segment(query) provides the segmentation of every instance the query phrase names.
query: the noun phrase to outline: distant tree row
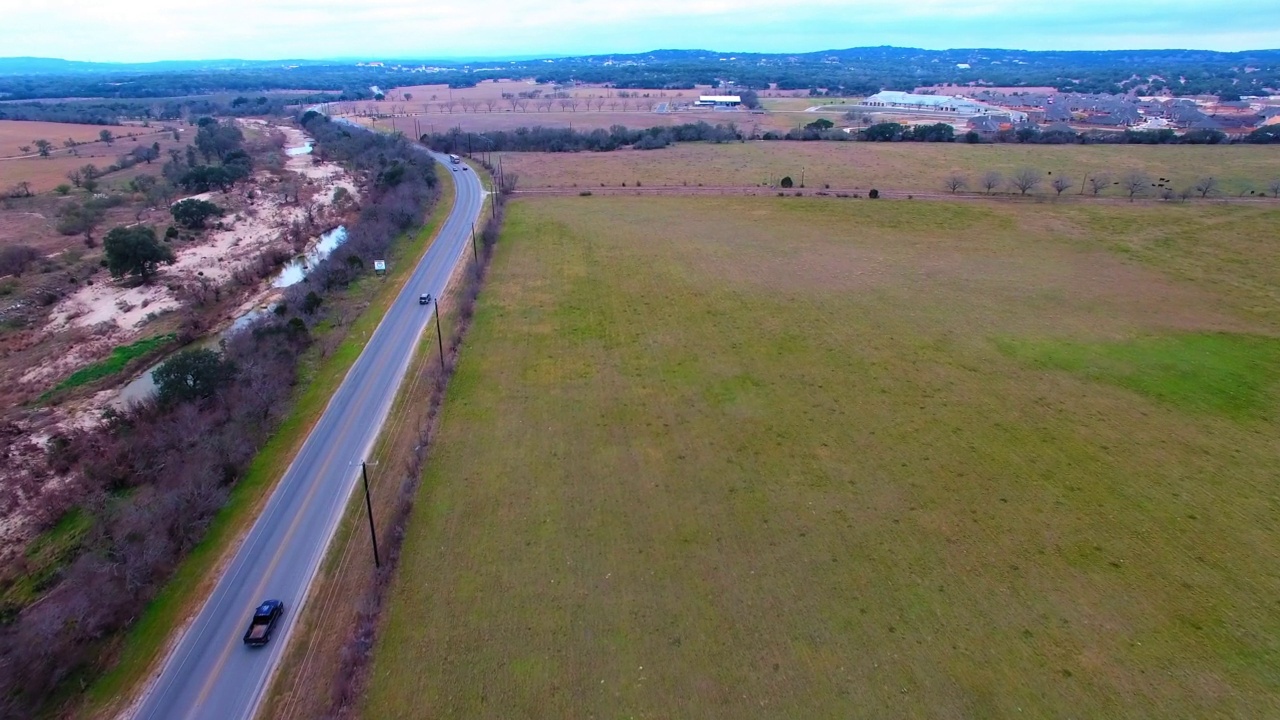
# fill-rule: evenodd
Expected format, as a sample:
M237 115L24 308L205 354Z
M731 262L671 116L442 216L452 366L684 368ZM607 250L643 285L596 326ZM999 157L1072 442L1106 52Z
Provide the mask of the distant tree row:
M1100 196L1113 189L1131 201L1141 197L1155 196L1165 200L1186 200L1196 197L1203 199L1221 195L1221 182L1213 176L1202 176L1189 185L1177 189L1167 178L1154 178L1142 171L1129 171L1116 176L1103 172L1087 174L1079 183L1064 174L1046 173L1033 168L1023 168L1006 177L997 171L989 171L974 179L960 173L952 173L944 180L944 187L953 194L963 190L981 191L989 195L1001 188L1024 196L1046 184L1059 196L1078 185L1080 195ZM1267 183L1265 192L1247 188L1239 192L1240 196L1264 197L1268 193L1274 198L1280 198L1280 176Z
M424 134L420 139L422 143L439 152L462 154L486 151L577 152L583 151L606 152L625 147L634 147L638 149L657 149L679 142L704 142L721 143L741 141L746 139L734 124L711 124L700 122L688 124L633 130L617 124L608 130L600 129L580 131L564 128L524 127L511 131L472 133L455 130L446 133Z
M1142 50L1051 52L987 49L928 50L894 47L869 47L796 54L735 53L730 55L702 50L667 50L638 54L518 61L476 70L461 64L441 68L430 79L453 88L472 87L485 80L533 77L539 82L569 85L577 82L609 85L621 89L691 89L696 85L741 89L805 91L812 96L869 94L884 89L910 90L920 86L948 85L1053 87L1063 91L1192 95L1210 94L1228 98L1268 94L1268 88L1280 87L1280 50L1262 50L1233 53L1191 50ZM252 104L269 91L325 89L348 101L373 98L372 86L388 88L421 84L424 75L408 67L366 67L343 63L311 63L285 68L276 63L245 63L233 70L187 65L139 67L101 66L90 72L13 72L0 75L0 93L17 100L41 98L166 98L236 92Z

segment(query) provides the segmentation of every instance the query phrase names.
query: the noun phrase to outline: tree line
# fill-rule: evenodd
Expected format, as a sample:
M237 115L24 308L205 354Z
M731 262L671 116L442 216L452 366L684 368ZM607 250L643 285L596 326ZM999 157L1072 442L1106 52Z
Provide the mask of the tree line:
M703 142L722 143L742 141L746 138L733 123L713 125L703 122L635 130L616 124L608 130L600 129L580 131L566 128L522 127L512 131L466 132L457 129L442 133L424 134L419 140L424 144L439 152L465 154L486 151L563 152L607 152L626 147L641 149L656 149L680 142Z
M1024 196L1046 185L1058 196L1077 187L1079 195L1102 196L1111 191L1131 201L1139 198L1154 197L1167 201L1215 197L1222 194L1222 185L1218 178L1211 176L1201 176L1189 184L1177 188L1172 180L1162 177L1154 177L1142 171L1132 170L1117 174L1106 172L1088 173L1078 180L1062 173L1045 172L1035 168L1024 167L1007 176L997 171L988 171L974 178L961 173L952 173L944 181L944 188L954 195L964 189L991 195L1000 188ZM1239 192L1239 196L1265 197L1268 193L1274 198L1280 198L1280 176L1267 182L1264 191L1247 186Z
M129 627L205 531L254 456L287 413L300 358L314 344L313 329L330 318L328 298L371 269L373 259L385 258L392 240L419 226L438 196L438 180L431 156L406 140L339 125L313 113L301 120L316 141L316 154L348 165L365 189L362 211L348 228L348 240L302 282L289 288L279 306L225 340L218 349L183 350L156 370L156 399L110 415L102 427L64 429L50 440L44 453L26 451L14 456L43 458L2 501L18 503L46 529L70 512L86 514L89 526L63 567L47 580L40 601L23 607L0 608L0 717L35 717L55 710L48 705L66 694L66 684L91 679L109 664L111 644ZM174 210L175 221L198 224L217 214L213 208L197 205ZM155 230L124 228L127 242L151 252ZM185 341L193 340L199 328L184 322ZM6 449L30 439L4 435ZM139 259L153 270L165 259ZM337 344L328 343L311 352L324 352ZM30 258L5 258L8 262L30 262Z
M1263 50L1232 53L1194 50L1038 51L987 49L930 50L896 47L867 47L794 54L744 53L725 54L700 50L670 50L645 53L515 61L496 67L472 69L461 64L442 67L430 80L460 89L486 80L533 77L541 82L608 84L621 89L642 88L686 89L728 81L750 89L808 90L811 95L862 95L885 89L910 90L919 86L948 84L1026 87L1046 86L1073 92L1212 94L1227 97L1268 94L1268 88L1280 87L1280 50ZM235 69L174 66L153 71L108 65L91 72L0 75L0 93L12 99L57 98L164 98L217 93L264 93L272 89L337 91L344 100L373 98L370 86L392 87L422 84L424 75L411 66L361 67L348 64L317 63L288 68L273 64L245 63Z

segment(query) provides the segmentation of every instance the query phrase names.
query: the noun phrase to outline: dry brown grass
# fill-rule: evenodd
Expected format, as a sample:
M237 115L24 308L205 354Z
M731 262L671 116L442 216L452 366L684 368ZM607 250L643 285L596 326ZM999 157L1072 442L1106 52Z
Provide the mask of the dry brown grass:
M162 153L173 147L183 147L185 143L174 141L172 134L153 127L76 125L59 123L37 123L17 121L0 121L0 194L22 181L30 182L33 192L46 192L63 183L69 183L66 173L91 163L101 168L112 165L119 156L128 152L141 143L150 144L160 142ZM18 146L30 144L34 136L48 139L57 146L51 157L12 157L19 154ZM119 137L111 145L96 140L101 129L109 129ZM68 138L90 143L70 149L63 148L62 141ZM37 126L44 134L27 137ZM153 163L151 169L158 175L160 167ZM110 182L113 176L106 176L102 181ZM165 162L163 154L159 162Z
M806 113L801 116L790 114L754 115L744 112L696 112L660 113L640 111L629 112L561 111L557 109L551 112L511 112L503 110L489 112L443 114L382 118L358 117L357 121L372 127L400 131L412 137L417 133L445 132L456 127L469 132L509 131L524 127L571 128L577 130L608 129L615 125L638 129L702 122L713 124L735 123L744 132L775 130L784 131L795 126L798 117L807 123L824 116L832 119L837 116Z
M573 198L517 202L444 411L375 662L365 718L675 717L1271 717L1277 715L1280 570L1273 496L1280 312L1274 293L1280 257L1271 237L1280 210L1256 206L1044 205L805 199ZM1030 363L1004 348L1121 347L1138 337L1181 338L1188 331L1226 342L1243 329L1270 349L1241 367L1263 380L1260 416L1225 416L1091 376ZM1160 375L1165 357L1147 358L1136 371ZM1193 375L1220 358L1193 357Z
M120 137L130 133L142 134L156 131L132 126L109 126L47 122L0 120L0 157L7 157L25 154L20 150L20 146L33 146L34 153L34 139L46 139L53 143L56 149L63 150L63 141L69 138L78 142L98 142L100 132L105 129Z
M954 172L968 177L970 191L978 190L978 176L991 169L1007 176L1026 166L1073 179L1072 193L1077 193L1086 174L1108 172L1114 180L1130 169L1146 172L1154 179L1166 177L1179 189L1208 174L1218 178L1224 190L1233 196L1248 185L1259 192L1280 175L1280 146L1220 146L1052 145L823 142L753 142L727 145L683 144L655 151L563 154L510 153L503 156L505 170L519 174L521 188L584 187L641 183L645 186L754 186L789 175L799 188L802 176L809 191L825 186L866 191L873 187L884 190L945 193L944 180ZM1047 178L1036 193L1052 195ZM1106 193L1115 197L1120 191L1114 187Z

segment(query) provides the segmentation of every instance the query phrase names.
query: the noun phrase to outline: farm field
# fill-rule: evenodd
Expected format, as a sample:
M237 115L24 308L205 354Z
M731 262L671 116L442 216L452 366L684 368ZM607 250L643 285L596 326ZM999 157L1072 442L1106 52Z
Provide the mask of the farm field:
M910 143L754 142L719 145L685 143L654 151L623 150L610 153L549 154L509 153L502 157L506 171L518 173L520 188L585 188L641 182L644 186L755 186L790 175L798 187L803 175L807 188L877 189L945 193L944 181L955 171L967 176L969 191L980 191L978 180L984 172L995 170L1007 177L1024 166L1067 176L1076 183L1070 193L1078 193L1086 173L1108 172L1114 181L1131 169L1146 172L1154 179L1164 177L1179 189L1206 175L1217 178L1224 193L1233 196L1243 191L1265 192L1269 182L1280 178L1280 146L1194 146L954 144ZM1045 181L1035 193L1055 194ZM1118 187L1105 193L1118 196Z
M471 132L509 131L524 127L570 128L578 130L608 129L615 125L638 129L704 122L715 125L733 123L745 132L773 130L783 132L797 125L812 122L821 117L836 121L840 114L794 113L755 115L744 111L686 111L663 113L635 110L625 112L563 111L556 109L549 111L511 112L499 109L494 112L458 112L382 118L358 117L352 118L368 126L399 131L411 136L417 133L446 132L455 127Z
M32 192L46 192L67 181L66 173L91 163L103 168L113 164L119 156L127 153L140 143L160 143L162 151L185 144L174 140L172 134L157 127L80 125L63 123L16 121L4 120L0 122L0 195L22 181L30 182ZM48 139L56 145L50 157L22 156L20 146L33 145L36 138ZM97 139L102 129L111 130L117 137L111 146ZM69 139L83 143L72 150L63 146L63 141ZM109 175L102 179L109 183L115 176Z
M69 139L82 143L97 142L102 129L106 129L119 136L124 136L129 133L144 134L159 132L159 128L143 128L136 126L110 126L83 124L6 120L0 120L0 157L7 157L28 154L21 151L20 147L32 145L35 139L42 138L51 141L59 153L66 153L62 141Z
M1280 534L1274 488L1280 371L1280 251L1272 241L1280 210L1265 206L1043 205L781 198L596 198L527 199L513 204L490 280L449 394L401 559L362 711L368 718L673 717L1271 717L1280 713Z

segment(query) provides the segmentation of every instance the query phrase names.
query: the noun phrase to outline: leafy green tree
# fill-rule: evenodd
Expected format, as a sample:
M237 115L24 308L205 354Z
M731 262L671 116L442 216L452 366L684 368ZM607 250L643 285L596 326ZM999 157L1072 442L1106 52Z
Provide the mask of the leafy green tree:
M131 227L117 227L108 232L104 240L104 248L108 269L113 277L122 277L126 275L136 275L146 284L162 264L172 264L175 259L173 251L158 240L153 229L147 226L136 225Z
M1276 124L1261 127L1251 132L1245 139L1246 142L1258 144L1269 144L1280 143L1280 125Z
M207 399L229 384L235 377L237 369L232 361L224 359L218 352L204 348L196 348L179 352L156 369L153 374L157 389L157 398L163 405Z
M99 139L103 142L110 146L114 143L115 138L112 132L108 129L104 129L99 132Z
M244 134L233 124L222 124L214 121L211 123L203 124L198 131L195 140L195 147L204 157L206 162L215 156L222 162L230 152L240 149Z
M862 136L864 140L875 142L883 142L894 141L902 138L904 128L901 124L893 122L886 122L872 125L862 131Z
M54 147L53 143L45 139L37 139L33 142L38 152L41 157L50 157L51 151Z
M86 246L95 247L93 233L104 217L105 211L99 204L91 200L86 202L72 205L64 209L57 225L57 230L64 235L74 235L83 234Z
M834 128L834 123L826 118L820 118L808 124L804 127L809 130L824 131Z
M205 227L206 220L212 217L222 216L224 210L217 205L208 201L196 199L185 199L173 205L170 209L175 222L188 229L201 229Z

